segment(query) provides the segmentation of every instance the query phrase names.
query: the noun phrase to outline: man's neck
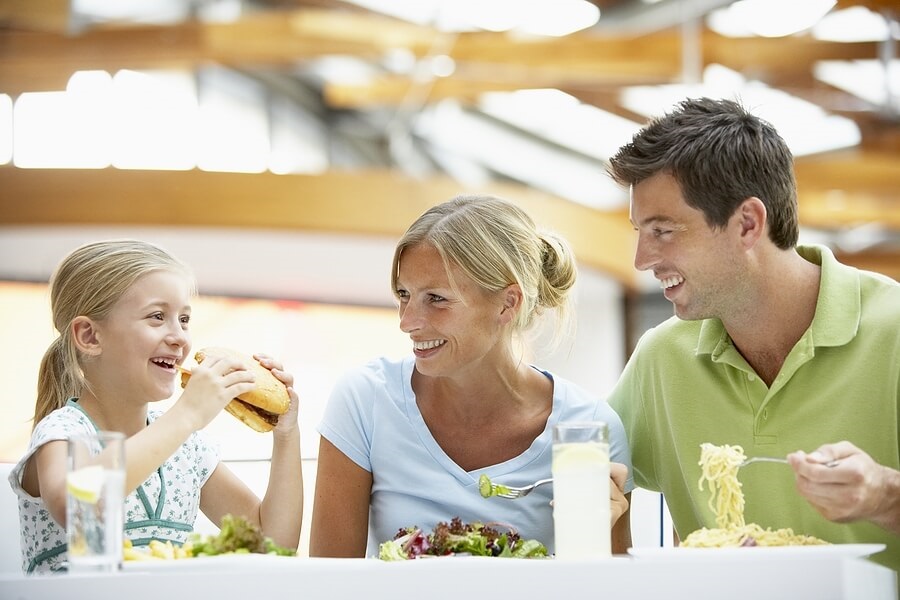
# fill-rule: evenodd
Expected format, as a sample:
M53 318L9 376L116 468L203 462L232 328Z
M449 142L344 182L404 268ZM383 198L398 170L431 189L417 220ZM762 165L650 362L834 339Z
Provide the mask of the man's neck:
M784 363L788 355L809 327L815 314L818 297L820 278L820 267L805 260L794 252L782 254L770 267L765 277L760 277L756 297L747 299L744 312L727 321L723 320L725 327L736 347L767 385L771 385Z

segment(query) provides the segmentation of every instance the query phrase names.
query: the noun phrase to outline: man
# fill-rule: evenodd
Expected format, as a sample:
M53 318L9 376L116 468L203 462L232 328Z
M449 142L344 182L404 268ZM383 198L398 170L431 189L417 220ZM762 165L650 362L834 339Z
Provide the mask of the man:
M789 456L790 466L763 462L742 468L739 475L745 496L745 521L774 529L787 528L835 543L886 543L887 549L872 558L898 571L900 563L900 285L886 277L841 265L826 247L798 247L797 199L791 152L773 128L734 102L707 98L683 101L673 112L649 124L611 159L610 172L616 181L631 188L630 218L638 234L635 267L653 272L675 310L675 316L643 335L609 401L622 418L632 447L635 484L664 493L680 538L701 527L716 527L707 491L700 491L700 443L741 445L748 456Z

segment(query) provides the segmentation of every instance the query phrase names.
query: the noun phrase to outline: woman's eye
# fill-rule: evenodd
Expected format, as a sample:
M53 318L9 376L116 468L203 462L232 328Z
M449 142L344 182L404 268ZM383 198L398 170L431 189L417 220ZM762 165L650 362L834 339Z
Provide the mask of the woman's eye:
M655 229L654 228L653 233L655 237L659 237L672 233L672 230Z
M396 290L395 293L396 297L401 300L405 300L409 298L409 293L405 290Z
M433 302L440 302L445 300L445 298L441 296L432 294L430 296L430 300Z

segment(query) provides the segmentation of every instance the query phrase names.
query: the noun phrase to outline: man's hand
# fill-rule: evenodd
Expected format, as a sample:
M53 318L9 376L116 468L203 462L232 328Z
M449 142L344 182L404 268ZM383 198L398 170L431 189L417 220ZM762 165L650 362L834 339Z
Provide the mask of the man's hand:
M818 512L831 521L842 523L864 520L870 521L889 531L900 534L900 472L879 464L870 456L850 442L844 441L824 445L810 454L800 451L788 454L788 461L794 470L798 491ZM836 466L828 467L825 463L836 461Z

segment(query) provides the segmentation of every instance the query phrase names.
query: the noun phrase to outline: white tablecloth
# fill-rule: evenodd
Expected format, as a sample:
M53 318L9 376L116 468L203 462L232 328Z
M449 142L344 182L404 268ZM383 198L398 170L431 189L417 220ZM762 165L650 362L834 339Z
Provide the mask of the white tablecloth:
M756 556L745 561L710 554L708 558L685 560L668 556L637 558L618 557L605 560L577 562L480 558L442 558L393 563L367 559L316 559L256 556L208 558L148 564L128 564L123 573L103 575L0 576L0 596L3 600L38 599L147 600L217 599L268 600L285 598L343 600L410 598L417 600L510 600L521 598L621 599L758 600L895 600L897 596L897 573L866 560L839 556L812 557Z

